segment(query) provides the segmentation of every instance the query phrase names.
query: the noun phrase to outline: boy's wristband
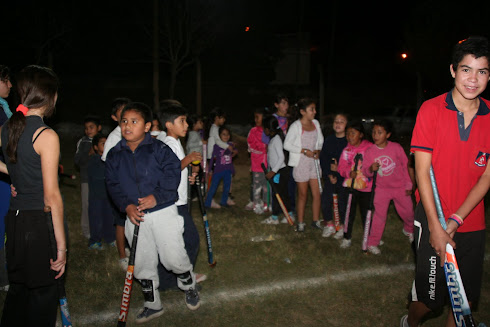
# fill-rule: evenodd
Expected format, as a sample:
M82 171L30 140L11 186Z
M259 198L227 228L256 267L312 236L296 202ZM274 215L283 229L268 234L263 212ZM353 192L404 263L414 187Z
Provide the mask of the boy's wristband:
M454 221L458 224L458 227L462 225L463 225L463 220L460 216L456 214L452 214L448 219L450 219Z

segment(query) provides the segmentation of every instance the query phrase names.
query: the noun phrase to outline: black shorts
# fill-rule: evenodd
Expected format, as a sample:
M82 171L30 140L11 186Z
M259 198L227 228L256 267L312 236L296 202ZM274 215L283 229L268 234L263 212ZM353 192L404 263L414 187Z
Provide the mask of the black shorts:
M444 269L440 265L440 258L436 254L429 242L430 234L428 227L427 218L421 202L416 207L415 214L415 226L414 235L417 249L416 256L416 274L412 292L412 301L419 301L423 303L431 310L436 310L443 306L449 298ZM485 230L472 232L462 233L456 233L453 239L456 244L455 253L468 301L473 302L478 301L480 295L485 247Z

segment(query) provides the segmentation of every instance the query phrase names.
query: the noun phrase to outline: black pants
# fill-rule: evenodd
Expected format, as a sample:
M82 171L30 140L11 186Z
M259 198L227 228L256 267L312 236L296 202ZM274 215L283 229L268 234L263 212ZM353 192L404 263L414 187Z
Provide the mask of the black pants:
M364 230L365 220L369 206L370 192L362 192L354 190L352 194L352 199L349 217L347 233L343 235L345 239L351 239L353 226L356 214L356 207L358 203L359 205L362 222L362 228ZM348 200L349 195L348 191L346 195ZM347 211L346 214L347 216Z

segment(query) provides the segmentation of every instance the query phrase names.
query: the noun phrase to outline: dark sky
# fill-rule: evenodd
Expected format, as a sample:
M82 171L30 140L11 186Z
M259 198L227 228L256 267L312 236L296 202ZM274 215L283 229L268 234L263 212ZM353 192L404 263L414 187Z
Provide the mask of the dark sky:
M369 102L373 107L381 99L410 90L415 83L415 70L421 73L424 90L431 96L448 90L452 86L448 71L450 51L456 41L475 34L490 36L489 1L476 1L470 6L459 1L426 0L401 2L385 1L332 1L284 0L280 1L250 0L210 0L201 2L208 6L215 36L202 53L203 70L210 87L204 99L206 106L220 105L220 93L229 88L241 89L237 84L256 84L257 88L267 87L269 81L274 79L272 66L267 58L275 58L278 49L273 36L277 34L307 32L310 37L312 75L312 88L317 86L316 66L323 63L330 81L346 99L336 99L338 104L357 95L363 99L345 105L358 106L359 101ZM76 104L74 84L85 97L92 95L107 103L113 97L130 89L147 90L133 93L135 97L143 97L151 104L151 37L152 1L50 1L18 0L1 3L2 41L0 45L1 63L10 66L14 72L31 63L47 64L52 61L55 70L66 83L65 103ZM176 92L177 96L192 98L193 93L184 82L193 79L193 67L182 71ZM166 93L167 67L161 64L162 93ZM409 60L402 62L399 56L404 51L409 53ZM230 105L235 95L221 104ZM246 26L250 26L249 35L244 32ZM260 102L261 97L251 101ZM387 86L398 88L392 91ZM81 103L90 103L83 98Z

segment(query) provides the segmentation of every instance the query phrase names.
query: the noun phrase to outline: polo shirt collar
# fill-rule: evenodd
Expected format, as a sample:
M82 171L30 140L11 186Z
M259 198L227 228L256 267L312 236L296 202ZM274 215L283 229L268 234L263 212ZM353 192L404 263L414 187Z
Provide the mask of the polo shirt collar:
M490 110L484 101L478 95L479 101L479 107L476 115L486 115L490 113ZM447 93L446 98L446 104L447 104L446 108L450 110L457 111L455 112L459 111L455 106L452 95L453 88L451 91Z

